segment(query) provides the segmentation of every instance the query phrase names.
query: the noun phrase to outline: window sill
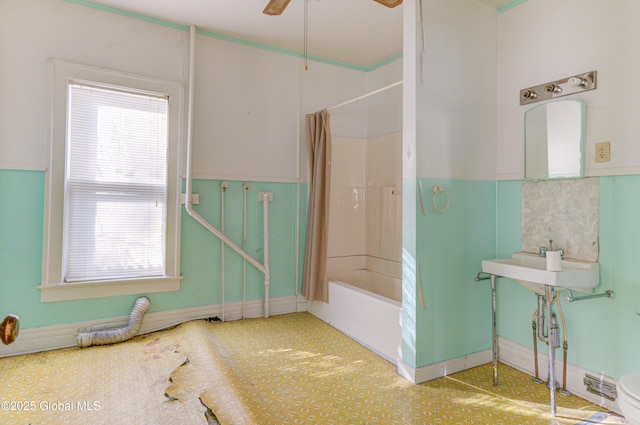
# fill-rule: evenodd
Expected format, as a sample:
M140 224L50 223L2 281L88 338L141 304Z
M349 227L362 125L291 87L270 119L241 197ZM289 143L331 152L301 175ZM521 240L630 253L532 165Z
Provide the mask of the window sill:
M41 291L41 302L50 302L74 300L100 298L105 297L152 293L178 291L180 287L181 276L172 276L168 277L99 281L47 284L37 286Z

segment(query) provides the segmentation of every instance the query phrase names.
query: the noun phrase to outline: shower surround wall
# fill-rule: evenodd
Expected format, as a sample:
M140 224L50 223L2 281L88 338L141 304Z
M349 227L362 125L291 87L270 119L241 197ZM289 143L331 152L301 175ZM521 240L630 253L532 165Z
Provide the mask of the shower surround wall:
M402 199L401 194L402 183L401 176L401 153L402 133L396 133L367 139L340 137L333 137L332 144L333 149L328 258L328 271L356 269L367 269L400 278L401 274Z

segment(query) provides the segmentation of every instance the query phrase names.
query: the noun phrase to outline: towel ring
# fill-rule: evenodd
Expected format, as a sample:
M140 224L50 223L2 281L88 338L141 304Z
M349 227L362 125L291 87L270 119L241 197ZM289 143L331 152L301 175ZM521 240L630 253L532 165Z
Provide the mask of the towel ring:
M438 185L434 185L432 189L433 190L433 194L432 201L434 209L439 212L443 212L447 210L449 206L450 202L450 198L448 192L442 187ZM446 196L446 202L444 206L445 207L440 208L437 204L437 195L440 193L444 193Z

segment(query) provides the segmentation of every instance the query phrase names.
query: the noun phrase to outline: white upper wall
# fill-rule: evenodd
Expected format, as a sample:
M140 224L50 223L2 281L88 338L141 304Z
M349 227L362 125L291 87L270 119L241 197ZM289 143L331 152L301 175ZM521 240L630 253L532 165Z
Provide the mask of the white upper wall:
M310 62L307 71L301 71L301 94L300 98L302 119L304 115L322 110L352 99L367 92L367 86L366 73L359 71L332 66L327 64ZM357 102L331 111L330 110L332 134L340 137L357 138L366 138L366 103ZM302 136L305 136L304 128L302 128Z
M304 72L303 61L297 57L197 35L194 123L194 178L288 181L307 180L304 114L316 111L366 93L372 84L393 82L399 79L399 60L368 74L360 71L309 60L309 70ZM47 150L49 145L48 122L50 118L48 57L179 82L187 85L189 42L189 32L58 0L2 0L0 4L0 94L0 168L45 170L47 166ZM358 103L335 111L332 126L335 133L347 137L368 137L367 103ZM377 117L378 126L393 128Z
M299 60L289 56L206 37L197 37L196 68L194 142L194 177L201 178L242 180L246 179L274 181L295 181L297 176L297 150L300 85Z
M397 133L402 131L402 119L403 115L402 100L403 87L400 85L388 89L384 91L371 96L367 100L367 138L373 138ZM367 74L368 90L371 91L379 89L402 80L403 76L402 61L403 60L399 59L391 63Z
M54 58L175 81L184 81L186 55L188 51L188 34L167 28L113 15L64 2L47 0L8 0L0 3L0 94L0 168L20 168L44 170L47 166L47 148L49 143L48 124L50 116L48 58Z
M494 179L496 155L496 68L497 54L496 41L497 13L496 9L474 0L425 0L422 6L423 18L417 19L415 33L405 26L405 35L410 34L416 38L414 49L409 53L405 48L405 55L416 55L415 60L405 58L405 63L415 63L416 96L415 107L416 147L416 177L480 180ZM406 8L414 2L404 4ZM416 7L417 14L421 8Z
M304 115L334 106L354 99L402 79L402 60L396 60L374 71L367 73L319 63L309 63L309 71L301 71L301 106L300 137L302 142L301 159L301 180L307 180L308 165ZM333 137L362 139L401 132L402 128L402 87L396 87L350 104L330 110L330 118L331 132Z
M303 113L308 113L331 107L354 99L402 80L402 59L397 59L375 70L365 73L322 64L310 63L309 71L303 72L302 87ZM402 86L397 86L330 111L332 134L337 137L358 138L364 139L396 133L402 131Z
M498 38L498 112L497 179L521 179L524 174L524 112L532 106L519 106L519 89L593 70L598 70L598 89L574 96L585 101L587 107L586 146L586 175L640 174L640 144L637 139L640 132L640 121L636 113L640 89L636 81L640 71L640 25L640 2L633 0L604 1L600 0L530 0L499 15ZM595 142L611 141L611 163L595 163Z

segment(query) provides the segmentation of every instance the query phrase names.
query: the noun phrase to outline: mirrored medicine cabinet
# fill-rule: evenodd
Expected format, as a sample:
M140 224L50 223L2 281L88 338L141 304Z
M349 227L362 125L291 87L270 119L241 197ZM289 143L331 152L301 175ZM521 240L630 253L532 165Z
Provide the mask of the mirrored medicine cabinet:
M585 103L578 99L568 99L548 102L525 111L525 179L537 180L542 179L575 178L584 176L585 115Z

